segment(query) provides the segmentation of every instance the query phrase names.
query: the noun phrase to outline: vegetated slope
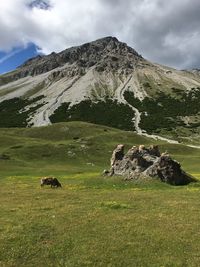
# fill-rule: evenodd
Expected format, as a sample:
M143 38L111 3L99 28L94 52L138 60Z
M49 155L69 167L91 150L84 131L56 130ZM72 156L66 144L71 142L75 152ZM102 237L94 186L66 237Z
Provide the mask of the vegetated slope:
M76 173L80 171L88 170L101 173L104 168L109 168L110 158L113 150L117 144L123 143L127 149L132 146L142 144L146 145L155 144L160 144L160 151L168 151L176 159L182 163L185 170L192 174L200 172L198 161L199 161L200 151L199 149L192 148L181 145L169 144L163 141L156 141L149 138L138 135L132 132L126 132L112 128L80 122L69 122L67 123L60 123L45 127L27 128L11 128L7 129L3 128L0 129L0 163L1 175L10 173L16 175L23 173L28 173L32 172L34 176L49 175L55 175L65 173Z
M0 200L1 204L0 215L0 265L5 267L14 266L73 266L164 266L180 266L197 267L199 262L199 222L200 218L199 209L199 183L177 188L155 181L126 182L117 177L111 178L100 176L101 171L109 165L109 159L113 149L119 143L125 143L126 149L135 144L152 145L155 141L146 137L140 136L132 132L118 130L113 128L80 122L57 123L48 127L0 129ZM174 157L180 161L186 171L200 178L200 167L199 162L200 150L179 145L170 144L158 141L161 151L167 150ZM62 189L40 188L40 177L48 175L56 176L62 184Z
M187 142L198 141L196 137L199 135L199 119L200 109L197 103L200 96L200 75L198 70L190 71L181 71L149 62L143 58L132 48L112 37L107 37L84 45L67 49L57 54L53 53L47 56L39 56L28 61L15 71L4 75L0 77L0 115L1 127L40 126L62 121L78 120L111 126L126 130L134 130L141 134L146 131L150 134L158 134ZM8 114L5 122L5 114Z

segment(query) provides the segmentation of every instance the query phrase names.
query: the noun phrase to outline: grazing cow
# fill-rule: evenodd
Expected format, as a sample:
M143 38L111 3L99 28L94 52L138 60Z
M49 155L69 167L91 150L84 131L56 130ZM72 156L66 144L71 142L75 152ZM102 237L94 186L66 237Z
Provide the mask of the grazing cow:
M45 177L41 179L41 187L43 187L45 185L51 185L51 188L56 187L62 187L60 183L57 178L51 177Z

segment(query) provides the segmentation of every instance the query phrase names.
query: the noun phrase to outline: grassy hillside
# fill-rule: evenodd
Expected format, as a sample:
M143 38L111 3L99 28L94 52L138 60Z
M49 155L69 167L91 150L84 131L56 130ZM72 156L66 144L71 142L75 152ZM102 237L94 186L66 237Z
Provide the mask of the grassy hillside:
M125 132L111 128L79 122L59 123L48 127L25 129L14 128L6 129L0 129L0 200L1 204L0 215L0 266L42 266L143 266L199 266L199 224L200 216L199 207L200 203L199 196L200 187L199 183L181 187L173 187L156 181L130 182L123 182L120 177L108 178L103 178L100 174L104 168L109 168L109 159L116 144L124 143L127 149L134 144L152 144L153 141L130 132ZM182 146L166 144L160 141L160 147L162 151L168 150L176 159L182 163L184 169L193 175L200 178L200 167L199 162L200 150ZM64 188L60 189L40 188L39 178L48 175L55 175L61 182Z

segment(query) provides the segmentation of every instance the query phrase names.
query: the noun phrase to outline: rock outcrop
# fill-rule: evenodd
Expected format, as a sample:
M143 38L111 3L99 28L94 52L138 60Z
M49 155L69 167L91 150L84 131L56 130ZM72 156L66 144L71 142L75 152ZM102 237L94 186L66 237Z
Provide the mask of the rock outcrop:
M114 175L121 175L125 177L125 179L134 180L148 177L152 177L159 178L163 182L168 183L172 185L185 185L191 182L195 182L196 179L182 170L180 163L173 159L171 157L167 152L161 154L157 145L153 145L147 148L143 145L138 146L133 146L125 155L124 149L124 145L120 144L114 149L111 159L111 167L110 171L104 174L111 176Z

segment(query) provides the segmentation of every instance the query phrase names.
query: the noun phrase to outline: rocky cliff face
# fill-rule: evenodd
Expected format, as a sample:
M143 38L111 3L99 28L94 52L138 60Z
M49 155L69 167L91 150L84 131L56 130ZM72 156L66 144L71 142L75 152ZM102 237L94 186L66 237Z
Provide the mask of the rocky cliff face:
M143 145L138 146L133 146L125 155L124 150L124 145L120 144L114 149L111 159L111 167L110 171L105 171L105 174L109 176L118 175L124 176L126 180L131 180L144 179L148 177L159 178L163 182L168 183L172 185L185 185L189 183L197 181L196 179L182 170L180 163L172 159L168 153L160 153L157 145L153 145L147 148Z

